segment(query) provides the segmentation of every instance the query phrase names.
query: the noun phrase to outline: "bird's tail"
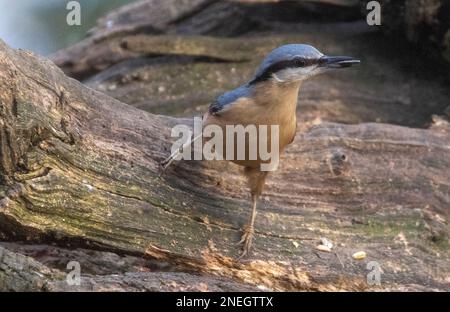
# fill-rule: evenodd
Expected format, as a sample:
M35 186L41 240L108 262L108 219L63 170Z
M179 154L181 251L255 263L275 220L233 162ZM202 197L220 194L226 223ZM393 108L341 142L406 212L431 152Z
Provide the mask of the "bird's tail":
M192 144L200 138L201 138L203 134L202 133L198 135L191 140L189 140L178 149L175 151L168 157L160 163L161 168L162 170L160 175L164 173L165 171L172 163L182 152L183 150Z

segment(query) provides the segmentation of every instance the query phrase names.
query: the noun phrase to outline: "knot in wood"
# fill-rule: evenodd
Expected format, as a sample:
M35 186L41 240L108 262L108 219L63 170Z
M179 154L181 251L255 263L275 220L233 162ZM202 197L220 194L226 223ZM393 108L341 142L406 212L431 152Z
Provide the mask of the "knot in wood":
M332 151L330 155L328 156L327 160L329 168L330 171L333 175L338 176L342 175L349 171L350 167L350 162L347 155L342 151L340 150L335 150L337 151Z

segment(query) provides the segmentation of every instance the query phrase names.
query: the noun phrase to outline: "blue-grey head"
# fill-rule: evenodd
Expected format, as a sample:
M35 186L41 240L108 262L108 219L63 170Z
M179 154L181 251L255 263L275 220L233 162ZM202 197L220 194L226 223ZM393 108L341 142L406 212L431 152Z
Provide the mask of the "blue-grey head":
M301 81L330 69L341 68L345 68L360 63L360 60L346 56L329 56L325 55L312 46L304 44L287 44L279 47L272 51L263 61L250 84L271 80L278 83L289 83Z

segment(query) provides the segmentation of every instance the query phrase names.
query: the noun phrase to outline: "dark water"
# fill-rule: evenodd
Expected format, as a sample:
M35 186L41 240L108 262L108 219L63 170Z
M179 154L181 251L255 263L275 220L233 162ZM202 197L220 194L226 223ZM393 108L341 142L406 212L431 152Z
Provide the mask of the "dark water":
M81 7L81 26L69 26L66 22L66 17L69 12L65 7L70 0L16 0L12 1L4 0L0 0L0 38L15 48L21 48L33 51L43 55L47 55L61 48L66 47L82 39L85 35L87 30L94 26L96 20L110 10L114 8L134 1L132 0L79 0Z

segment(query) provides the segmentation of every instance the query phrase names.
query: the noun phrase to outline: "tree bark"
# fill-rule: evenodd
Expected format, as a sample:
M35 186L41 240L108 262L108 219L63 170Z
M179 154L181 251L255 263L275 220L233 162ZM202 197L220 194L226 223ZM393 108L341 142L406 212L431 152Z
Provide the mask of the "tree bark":
M190 120L153 115L124 104L69 78L51 62L27 52L13 50L0 42L0 136L1 168L0 230L3 238L57 243L96 248L160 260L197 273L220 276L276 290L360 290L368 288L366 262L372 260L381 262L385 288L411 289L426 282L428 289L449 289L445 277L449 269L448 239L450 210L450 135L447 127L416 129L384 124L349 125L324 123L298 136L281 161L281 168L271 176L257 219L255 243L252 258L242 262L234 260L239 251L236 244L251 208L244 180L237 167L229 163L180 161L159 178L159 162L169 154L171 144L170 129L174 124L189 124ZM335 243L335 253L319 253L314 249L323 235ZM351 253L364 249L369 255L362 263L352 259Z
M259 291L257 287L237 282L228 278L197 275L193 273L181 272L153 271L153 267L148 267L148 262L138 258L129 256L119 256L112 253L80 249L76 251L45 245L21 245L6 243L5 248L0 245L0 291L7 291L102 291L220 291ZM74 268L66 266L75 259L80 265L80 279L75 281L75 275L69 275L69 283L67 282L68 274ZM20 250L20 252L12 252L11 248Z
M418 2L410 1L402 1L382 0L381 2L383 20L381 29L386 33L403 37L414 45L414 47L429 57L432 57L440 63L435 64L436 70L449 71L450 67L450 5L448 1L442 0L426 0ZM366 11L365 5L368 1L361 1L364 5L363 11Z

